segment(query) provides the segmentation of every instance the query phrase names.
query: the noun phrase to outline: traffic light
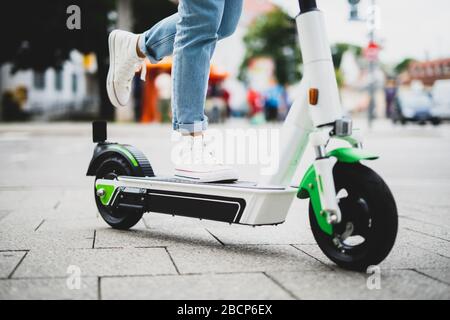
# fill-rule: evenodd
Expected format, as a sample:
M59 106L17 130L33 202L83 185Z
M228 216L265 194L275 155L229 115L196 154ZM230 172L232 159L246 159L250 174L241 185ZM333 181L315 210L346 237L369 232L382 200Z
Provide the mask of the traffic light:
M360 2L360 0L348 0L348 1L350 5L350 20L359 20L358 5Z

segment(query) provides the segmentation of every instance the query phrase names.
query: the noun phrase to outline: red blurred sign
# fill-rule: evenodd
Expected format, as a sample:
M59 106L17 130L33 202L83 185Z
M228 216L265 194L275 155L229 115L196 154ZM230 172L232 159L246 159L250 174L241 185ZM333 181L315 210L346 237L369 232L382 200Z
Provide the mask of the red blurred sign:
M364 54L365 58L369 61L377 61L378 59L381 48L380 47L377 43L373 42L370 42L368 46L364 49Z

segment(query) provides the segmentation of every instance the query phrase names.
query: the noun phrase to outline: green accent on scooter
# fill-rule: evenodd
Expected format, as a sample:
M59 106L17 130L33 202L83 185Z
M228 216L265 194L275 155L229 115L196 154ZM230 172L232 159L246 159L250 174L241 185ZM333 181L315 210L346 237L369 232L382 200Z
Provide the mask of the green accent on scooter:
M320 193L320 177L316 177L315 167L312 164L307 171L299 187L299 191L297 197L301 199L305 199L310 198L313 209L317 219L320 229L327 234L332 235L333 231L332 225L327 222L326 214L323 214L321 205L319 191ZM338 148L328 153L328 157L336 157L339 162L346 163L356 163L362 160L375 160L379 158L378 156L371 154L364 150L355 148Z
M124 147L119 145L113 145L108 148L113 149L114 149L121 152L126 156L127 156L133 165L133 166L138 167L139 165L137 161L133 155Z
M321 205L319 191L320 193L320 180L316 176L314 166L311 166L307 171L300 185L299 191L297 197L301 199L305 199L310 198L313 209L316 216L319 227L327 234L332 235L333 231L332 226L327 221L326 215L322 213L322 209Z
M96 186L96 191L103 189L105 193L104 194L104 195L100 197L100 199L103 205L108 205L111 198L116 188L114 185L108 185L100 184Z
M379 156L377 156L366 151L362 149L356 148L338 148L328 153L329 158L330 157L335 157L337 158L339 162L346 163L356 163L362 160L375 160L379 158Z

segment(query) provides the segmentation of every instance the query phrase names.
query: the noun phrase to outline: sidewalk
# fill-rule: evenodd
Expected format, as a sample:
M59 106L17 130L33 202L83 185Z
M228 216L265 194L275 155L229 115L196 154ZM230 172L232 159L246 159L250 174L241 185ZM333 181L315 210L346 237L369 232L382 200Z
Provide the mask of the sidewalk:
M308 201L295 201L285 224L275 227L252 228L148 213L130 232L110 229L97 214L93 196L93 179L85 175L92 151L90 124L44 124L0 125L0 273L0 299L318 299L450 299L450 126L393 128L390 123L380 122L367 135L366 148L383 156L371 165L387 180L396 198L400 217L398 240L391 255L381 265L381 289L369 290L366 282L371 275L344 271L336 267L321 253L312 236L307 215ZM109 129L110 140L133 144L145 152L157 173L171 173L169 126L113 125ZM255 179L258 174L257 167L239 167L244 179Z

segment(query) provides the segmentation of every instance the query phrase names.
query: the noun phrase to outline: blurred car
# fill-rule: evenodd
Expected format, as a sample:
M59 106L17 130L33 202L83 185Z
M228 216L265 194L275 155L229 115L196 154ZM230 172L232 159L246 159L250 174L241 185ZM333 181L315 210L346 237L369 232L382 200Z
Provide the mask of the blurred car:
M416 122L420 124L425 124L429 122L435 125L440 124L441 120L432 114L433 105L433 101L431 97L427 92L420 90L410 90L406 91L401 91L396 99L394 110L392 115L392 119L394 123L400 122L401 124L405 124L408 122Z
M436 81L432 89L432 93L433 101L434 105L432 111L432 115L442 120L450 121L450 80L440 80Z

